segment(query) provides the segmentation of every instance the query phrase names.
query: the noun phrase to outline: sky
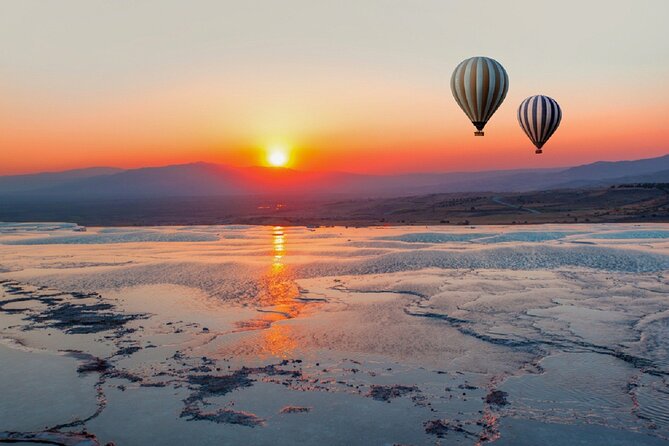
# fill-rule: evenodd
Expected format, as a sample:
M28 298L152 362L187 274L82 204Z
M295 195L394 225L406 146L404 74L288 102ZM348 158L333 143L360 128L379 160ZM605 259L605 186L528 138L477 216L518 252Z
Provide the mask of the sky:
M0 175L96 166L139 167L203 161L241 166L266 164L269 147L284 147L291 167L302 170L331 170L368 173L460 171L568 166L596 161L646 158L669 153L669 30L665 22L669 9L667 0L458 1L438 0L288 0L276 1L68 0L64 1L6 0L0 2ZM450 90L450 74L460 61L475 55L491 56L505 67L511 80L508 96L486 127L486 137L474 137L474 128L456 104ZM563 122L539 157L516 121L516 108L525 97L541 93L557 99L563 109Z

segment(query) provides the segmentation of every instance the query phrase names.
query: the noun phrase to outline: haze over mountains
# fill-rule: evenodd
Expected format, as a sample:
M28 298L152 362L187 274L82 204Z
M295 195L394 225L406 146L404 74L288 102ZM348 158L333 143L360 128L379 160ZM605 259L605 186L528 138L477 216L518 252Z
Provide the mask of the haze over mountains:
M155 197L202 197L288 194L292 195L317 196L387 197L462 192L519 192L571 188L589 188L625 183L648 182L669 182L669 154L658 158L613 162L599 162L570 168L446 173L423 173L392 175L367 175L336 172L305 172L280 168L256 167L240 168L208 163L196 163L124 170L113 168L99 167L58 172L0 177L0 195L31 198L128 199Z

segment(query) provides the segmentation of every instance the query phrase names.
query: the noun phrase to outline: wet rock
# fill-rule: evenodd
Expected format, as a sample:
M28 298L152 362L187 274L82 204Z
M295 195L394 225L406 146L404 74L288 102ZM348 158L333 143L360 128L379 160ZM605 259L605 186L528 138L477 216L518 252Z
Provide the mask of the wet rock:
M92 357L78 367L77 372L82 374L89 373L105 373L114 368L109 362L103 359L96 357Z
M115 354L115 356L129 356L142 349L138 346L128 346L126 347L120 348Z
M184 408L180 415L182 418L186 418L190 421L209 421L217 423L235 424L253 428L264 424L265 420L252 413L227 409L222 409L212 412L204 412L198 406L191 404Z
M43 431L45 432L6 432L0 432L0 443L27 443L34 444L41 443L62 446L101 446L95 435L84 432L79 433L69 432ZM113 446L113 443L108 443L107 446Z
M105 373L105 376L111 378L124 379L129 381L135 383L143 381L143 378L137 375L123 370L111 369Z
M389 401L390 399L400 397L409 393L420 391L416 386L393 385L393 386L372 385L369 391L366 396L370 397L376 400L385 401Z
M264 374L270 376L287 376L295 378L298 378L302 376L301 370L286 370L278 368L276 364L271 364L266 366L260 367L252 367L254 368L242 367L239 371L248 375L253 374ZM294 360L293 363L301 362L301 360Z
M140 387L152 387L159 388L166 387L167 385L167 383L163 382L144 382L140 384Z
M115 311L115 306L110 303L102 302L102 296L97 293L63 292L31 287L17 282L11 282L2 284L6 293L18 295L22 297L0 301L0 311L28 313L26 319L34 323L25 329L46 328L54 328L59 329L69 334L87 334L115 330L122 330L128 321L148 317L141 314L122 314ZM34 301L46 305L46 309L35 311L29 307L18 309L4 309L3 306L12 303Z
M283 414L304 413L310 412L311 408L307 407L295 406L286 406L281 409L279 413Z
M241 370L229 375L218 376L212 375L192 375L188 377L188 382L199 387L199 397L211 395L224 395L236 389L244 387L250 387L255 380L248 377L249 373L243 370Z
M282 376L289 378L299 378L303 373L299 370L285 370L278 368L276 363L261 367L244 367L226 375L212 375L192 374L186 378L190 385L195 386L194 392L185 401L185 407L182 412L182 417L187 417L191 420L207 420L219 423L240 424L253 427L265 422L254 415L243 412L237 412L224 409L213 412L204 412L199 408L199 404L207 405L206 398L225 395L235 390L252 386L256 380L251 375ZM287 379L279 383L288 386L291 382Z
M29 319L37 323L41 323L48 327L56 328L64 331L69 334L85 334L96 333L121 328L130 321L142 317L139 315L129 315L119 314L112 312L113 306L107 303L85 304L64 303L47 309L41 313L29 316Z
M463 427L462 423L458 422L454 422L444 419L437 419L435 420L430 420L423 423L423 425L427 434L434 435L440 438L444 438L448 432L453 432L469 434Z
M493 390L485 396L485 402L492 405L503 406L508 404L507 397L508 393L503 391L497 390Z

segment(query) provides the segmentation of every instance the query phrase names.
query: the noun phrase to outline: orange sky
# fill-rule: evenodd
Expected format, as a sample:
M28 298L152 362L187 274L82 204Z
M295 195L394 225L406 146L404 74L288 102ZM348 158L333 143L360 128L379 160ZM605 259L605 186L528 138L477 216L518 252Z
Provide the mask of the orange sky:
M409 11L401 3L373 4L368 12L348 1L326 10L298 0L292 1L305 19L288 26L296 18L285 11L238 10L233 1L225 12L236 14L235 22L206 22L222 2L204 2L200 11L185 10L174 1L135 8L123 1L111 11L101 2L76 2L78 7L58 8L27 0L0 16L0 51L7 55L0 79L0 175L95 166L134 167L203 161L240 165L264 164L267 146L280 143L290 148L290 167L307 170L334 170L367 173L472 170L565 166L601 160L634 159L668 154L669 56L666 31L652 22L669 13L666 2L656 1L630 11L625 2L610 2L603 21L601 9L578 6L583 3L568 1L550 14L567 19L576 7L582 16L573 20L568 34L544 37L537 53L538 40L528 40L524 22L543 12L543 7L484 13L471 6L443 6L443 2L429 1ZM473 137L473 128L453 100L449 85L450 72L463 58L480 54L496 57L507 69L511 86L505 102L489 122L484 138ZM542 93L553 97L561 104L565 118L540 157L516 123L516 107L526 96ZM458 39L476 17L485 30L479 38ZM454 12L468 20L448 20ZM503 25L498 23L499 14L508 14ZM630 31L622 41L620 26ZM491 1L489 8L503 8Z

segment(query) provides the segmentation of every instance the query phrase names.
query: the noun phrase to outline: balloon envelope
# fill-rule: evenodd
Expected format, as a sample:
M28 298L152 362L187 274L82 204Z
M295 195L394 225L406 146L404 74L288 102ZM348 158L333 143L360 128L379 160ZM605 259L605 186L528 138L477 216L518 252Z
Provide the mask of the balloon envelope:
M508 89L508 76L502 65L495 60L487 57L478 56L464 60L457 66L451 78L451 90L456 101L478 130L474 135L483 136L483 129L488 121L501 104L506 96Z
M536 153L542 153L542 148L558 127L561 121L562 115L561 108L555 100L547 96L541 95L535 95L524 100L520 105L518 111L518 120L521 127L532 142L537 148Z

